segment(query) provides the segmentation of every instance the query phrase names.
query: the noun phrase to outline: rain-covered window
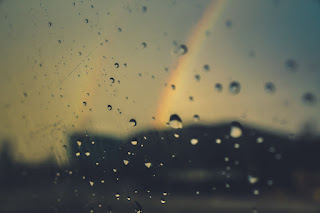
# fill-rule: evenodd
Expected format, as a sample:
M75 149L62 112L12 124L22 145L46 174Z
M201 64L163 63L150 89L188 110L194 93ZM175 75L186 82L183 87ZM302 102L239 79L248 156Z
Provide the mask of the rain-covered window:
M316 0L96 0L53 1L33 0L28 1L0 0L0 212L80 212L97 213L148 212L249 212L253 213L280 212L320 212L320 2Z

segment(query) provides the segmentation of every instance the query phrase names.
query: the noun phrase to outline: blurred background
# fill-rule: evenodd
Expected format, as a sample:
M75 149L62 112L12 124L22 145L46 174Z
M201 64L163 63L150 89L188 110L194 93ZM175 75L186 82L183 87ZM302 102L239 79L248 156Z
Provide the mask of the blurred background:
M320 107L319 103L320 85L320 2L316 0L199 0L168 0L162 1L150 0L44 1L40 0L22 1L0 0L0 7L0 154L0 189L0 210L10 212L143 212L196 212L210 212L216 210L220 212L320 212L320 172L318 151L320 147Z

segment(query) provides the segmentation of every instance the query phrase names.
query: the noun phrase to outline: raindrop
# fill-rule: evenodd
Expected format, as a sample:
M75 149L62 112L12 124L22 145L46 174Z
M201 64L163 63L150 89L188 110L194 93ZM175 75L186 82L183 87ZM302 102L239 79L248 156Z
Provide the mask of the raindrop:
M85 154L86 156L90 156L90 152L86 152Z
M138 142L136 139L133 139L131 142L132 145L136 146Z
M209 72L210 70L210 66L207 64L206 63L203 67L203 68L205 72Z
M264 87L266 92L270 93L270 94L275 92L276 89L274 84L271 82L267 82Z
M306 104L311 105L315 104L316 100L316 98L314 94L309 92L305 93L302 95L302 101Z
M145 165L148 169L149 168L152 166L152 163L150 162L146 162Z
M231 20L227 20L225 23L225 24L227 27L231 27L232 25L232 21Z
M120 193L116 193L115 196L118 201L120 198Z
M129 195L127 198L128 201L131 201L131 199Z
M108 110L112 110L112 106L110 105L107 106Z
M250 184L254 184L258 182L259 179L256 177L249 175L248 176L248 180Z
M216 143L219 144L221 144L221 139L217 138L219 139L216 139Z
M143 49L144 48L148 47L146 46L148 45L144 42L142 42Z
M52 22L48 22L49 27L53 26L52 25Z
M188 51L188 49L186 45L182 44L181 44L175 52L177 53L177 55L181 56L186 54Z
M124 165L126 165L126 167L129 163L129 161L127 160L123 160Z
M85 19L85 23L88 23L90 21L87 19Z
M119 68L119 64L117 63L114 64L116 68Z
M263 143L264 139L262 137L258 137L257 139L257 143Z
M164 198L161 198L161 204L165 204L166 202Z
M139 202L135 201L136 206L135 207L135 211L138 213L142 213L143 210L141 204Z
M81 147L82 143L81 141L77 141L78 146Z
M113 83L115 82L114 78L111 77L110 79L112 84Z
M93 186L94 184L94 182L93 181L89 181L90 186Z
M288 69L292 71L295 71L298 67L298 62L297 64L296 60L292 59L288 59L285 63L285 65L287 68Z
M137 125L137 123L135 119L130 119L129 121L132 125L133 127Z
M240 123L238 122L233 122L231 123L230 136L233 138L239 138L242 134L242 128Z
M200 75L196 74L198 75L195 75L195 79L198 81L200 81L201 78Z
M222 92L223 88L222 84L220 83L216 83L215 86L215 90L218 92Z
M191 142L192 145L197 145L198 143L198 139L194 138L192 138L190 142Z
M200 119L199 115L195 114L193 117L193 120L196 122L200 121Z
M238 94L240 91L240 86L239 82L235 81L234 81L230 83L229 88L229 92L234 95Z
M172 90L175 90L175 85L172 84L171 86Z
M87 103L85 102L82 103L84 104L82 105L87 106Z
M181 129L183 127L181 118L176 114L174 114L170 116L169 125L171 128L177 129Z

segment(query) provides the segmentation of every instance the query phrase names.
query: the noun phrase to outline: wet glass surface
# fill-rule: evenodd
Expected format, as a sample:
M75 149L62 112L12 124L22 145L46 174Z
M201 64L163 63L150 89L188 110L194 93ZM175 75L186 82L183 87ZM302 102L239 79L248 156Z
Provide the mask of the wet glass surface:
M238 0L176 0L154 1L105 0L89 1L17 1L1 0L0 5L0 182L0 212L139 212L256 212L320 212L320 104L320 55L320 2L315 0Z

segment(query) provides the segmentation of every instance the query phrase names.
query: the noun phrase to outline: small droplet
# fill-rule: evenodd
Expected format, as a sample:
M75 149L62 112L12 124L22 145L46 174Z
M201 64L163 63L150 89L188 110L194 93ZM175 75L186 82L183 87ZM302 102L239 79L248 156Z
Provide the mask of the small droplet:
M234 95L236 95L240 92L241 86L240 88L240 83L236 81L234 81L230 83L229 88L229 92Z
M145 165L148 169L149 168L152 166L152 163L150 162L146 162Z
M223 91L223 87L221 83L216 83L215 86L215 90L218 92L222 92Z
M138 144L138 141L135 139L131 141L131 144L135 146Z
M80 152L77 152L76 155L78 158L80 156Z
M136 120L134 119L130 119L129 121L134 128L137 124Z
M250 184L254 184L258 182L259 179L256 177L249 175L248 176L248 180Z
M201 78L200 75L196 74L198 75L195 75L195 79L198 81L200 81Z
M255 189L253 192L254 195L259 195L259 190Z
M119 64L117 63L114 64L116 68L119 68Z
M194 138L193 137L190 141L192 145L197 145L198 143L198 139Z
M164 198L161 198L161 204L165 204L166 202Z
M240 123L238 122L233 122L231 123L230 136L233 138L239 138L242 134L242 128Z
M193 120L196 122L200 121L200 119L199 115L195 114L193 117Z
M175 85L173 83L171 86L172 90L175 90Z
M221 144L221 139L217 138L219 139L216 139L216 143L219 144Z
M128 195L127 200L130 201L131 201L131 199Z
M232 21L230 20L226 20L225 25L230 28L232 25Z
M82 142L81 141L77 141L77 144L80 148L82 144Z
M312 105L316 103L316 97L313 93L307 92L308 93L304 93L302 96L302 100L305 104L310 105Z
M126 167L129 163L129 161L127 160L123 160L124 165L126 165Z
M114 78L111 77L110 79L111 83L114 83L115 82Z
M90 156L90 152L86 152L85 154L86 156Z
M147 12L147 7L146 6L142 6L142 12L145 13Z
M115 196L118 201L120 198L120 193L116 193Z
M174 136L175 138L179 138L179 135L175 133Z
M93 186L94 184L94 182L93 181L89 181L90 186Z
M174 114L170 116L169 122L169 126L172 128L177 129L181 129L183 127L181 118L176 114Z
M271 94L275 92L276 89L274 84L272 82L268 82L264 85L266 86L264 87L266 92Z
M142 42L143 49L144 48L148 47L146 46L148 45L144 42Z
M84 104L82 105L87 106L87 103L85 102L82 103Z
M112 106L110 105L107 106L108 110L112 110Z
M206 63L203 67L203 68L205 72L209 72L210 70L210 66L207 64Z
M53 26L52 25L52 22L48 22L49 27Z
M292 71L296 71L298 67L298 62L297 64L296 60L292 59L288 59L285 63L286 68Z
M264 139L262 137L258 137L257 139L257 143L263 143Z
M85 19L85 23L88 23L90 21L87 19Z

